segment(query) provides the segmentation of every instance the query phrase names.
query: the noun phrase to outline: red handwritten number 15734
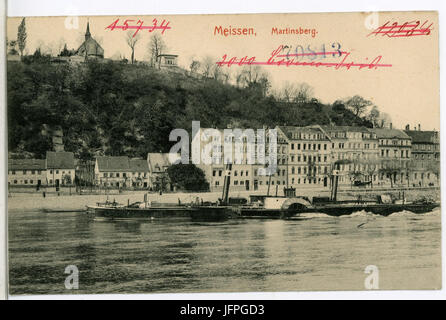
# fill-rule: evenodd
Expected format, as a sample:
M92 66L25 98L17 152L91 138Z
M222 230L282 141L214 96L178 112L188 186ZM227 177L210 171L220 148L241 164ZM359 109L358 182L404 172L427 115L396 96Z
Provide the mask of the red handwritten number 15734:
M429 21L425 21L422 25L420 21L412 21L406 22L400 25L396 22L390 24L390 20L366 36L375 35L375 36L379 35L391 37L402 37L421 36L425 36L430 35L432 28L433 22L428 25Z
M116 19L113 23L109 25L106 29L110 29L112 31L115 29L121 29L124 31L131 29L135 30L133 37L135 37L140 30L144 30L145 29L149 31L149 32L153 32L155 30L162 30L161 33L164 34L165 30L170 29L172 28L169 25L170 21L162 20L161 24L159 24L157 19L155 17L152 21L152 25L144 26L144 22L143 20L134 20L128 19L123 22L122 25L118 25L119 19ZM136 25L134 22L136 21Z

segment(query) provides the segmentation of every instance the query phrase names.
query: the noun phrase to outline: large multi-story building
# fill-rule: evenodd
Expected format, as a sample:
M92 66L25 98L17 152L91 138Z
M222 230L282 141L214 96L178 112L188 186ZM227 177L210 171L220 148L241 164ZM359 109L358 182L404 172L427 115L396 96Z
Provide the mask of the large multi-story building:
M379 155L379 185L399 185L406 186L409 182L410 178L409 174L409 170L411 158L411 138L404 131L391 128L375 128L370 130L375 133L378 139Z
M418 130L409 130L409 126L406 126L406 134L412 138L412 147L411 152L412 158L410 163L411 179L410 186L440 186L440 152L439 131L421 131L419 125Z
M287 186L288 182L288 142L286 136L280 133L276 126L276 144L275 148L276 152L275 156L270 153L274 147L270 130L265 130L265 164L256 163L252 166L254 190L259 190L268 194L280 194L283 192L283 188ZM274 158L276 162L275 167L273 163ZM265 170L266 168L270 168L270 170Z
M286 142L285 146L286 156L284 157L286 166L282 171L285 175L282 174L283 180L277 180L278 185L285 182L287 187L295 187L301 185L307 187L328 187L331 173L330 162L331 143L330 137L324 132L320 126L294 127L288 126L277 126L278 134L278 140L283 138Z
M378 165L379 157L378 141L375 133L366 127L334 126L321 126L322 130L330 137L331 143L331 164L332 170L337 170L334 166L337 160L342 160L347 163L340 164L338 173L340 185L353 185L354 181L367 182L373 182L377 181L379 168Z
M231 191L246 191L253 190L258 187L258 180L254 186L254 181L253 177L256 166L248 161L252 151L248 147L248 138L242 135L239 137L232 135L225 137L223 129L218 129L200 128L193 139L199 144L199 148L200 155L207 152L212 160L210 164L204 163L202 158L200 158L200 163L196 165L203 170L208 181L211 191L222 191L226 169L226 165L224 160L230 159L232 163ZM225 153L224 147L225 143L231 147L232 155ZM218 140L220 143L211 148L209 146L214 141ZM239 158L236 157L236 152L239 156Z

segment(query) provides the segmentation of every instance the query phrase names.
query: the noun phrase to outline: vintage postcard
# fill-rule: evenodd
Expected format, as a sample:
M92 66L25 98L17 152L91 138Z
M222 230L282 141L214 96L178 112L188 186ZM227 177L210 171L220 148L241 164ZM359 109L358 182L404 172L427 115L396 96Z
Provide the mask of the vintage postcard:
M8 231L8 274L10 295L127 293L273 292L369 290L441 290L440 142L439 23L437 11L413 12L391 12L104 16L56 17L15 17L7 19Z

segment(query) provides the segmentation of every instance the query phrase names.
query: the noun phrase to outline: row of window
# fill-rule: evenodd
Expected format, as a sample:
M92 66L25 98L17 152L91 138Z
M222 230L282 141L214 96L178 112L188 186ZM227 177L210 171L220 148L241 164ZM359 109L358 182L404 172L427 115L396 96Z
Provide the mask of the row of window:
M116 183L110 182L104 182L101 184L105 187L110 186L115 186L119 187L124 185L123 184L122 182L114 182ZM135 187L143 187L141 186L147 187L147 182L142 183L132 182L132 186Z
M432 159L434 158L432 154L414 154L414 158L417 159ZM440 157L437 155L435 155L435 159L437 159Z
M21 184L32 184L30 185L34 184L34 180L29 180L29 181L25 179L26 180L20 180L20 185ZM19 182L18 180L13 180L13 184L18 184Z
M118 172L108 172L110 173L104 172L103 175L104 178L108 178L108 177L112 178L116 177L117 178L123 177L124 178L134 176L134 177L139 176L137 177L142 177L146 178L147 176L147 172L137 172L129 173L123 172L122 175Z
M37 174L39 175L42 174L42 170L21 170L21 171L23 175L30 174L34 175ZM9 174L15 175L17 174L17 170L11 170L10 169ZM68 172L62 171L62 174L68 173L66 174L71 174L71 171L66 171ZM59 174L59 170L55 170L55 173L58 174ZM53 174L53 170L49 170L50 174Z
M327 178L311 178L306 177L304 178L291 178L291 185L300 184L322 184L320 183L329 184ZM420 174L414 173L414 180L419 178L424 179L425 177L430 180L431 174L427 172L425 176L424 172ZM271 185L286 185L286 181L275 180L271 180ZM351 177L343 177L339 177L339 182L352 182ZM245 185L245 180L234 180L233 183L234 186L241 185ZM377 175L372 176L373 181L377 181ZM221 181L215 181L215 186L219 186ZM380 173L380 179L383 180L385 175ZM263 180L258 181L259 185L263 185ZM269 185L269 180L265 181L265 185ZM402 172L401 176L405 175ZM324 180L325 179L325 183Z
M439 144L432 145L420 144L415 144L412 146L414 150L429 150L434 151L439 150Z
M336 138L343 138L358 139L362 138L363 139L376 139L376 134L372 133L362 132L332 132L331 135L331 137Z
M398 149L394 149L396 150L393 150L393 157L397 158L400 154L400 158L409 158L409 150L400 150L400 153ZM392 150L386 149L387 150L382 149L381 152L381 156L384 157L390 157L390 151Z
M378 145L375 143L372 144L368 143L363 143L365 144L360 143L356 143L348 142L350 143L341 142L336 145L335 143L332 143L332 147L334 150L337 146L338 149L345 149L346 147L349 149L361 149L363 148L368 150L369 149L377 149Z
M325 155L322 157L321 155L315 156L310 156L302 155L304 156L299 155L295 156L296 155L291 155L290 158L290 162L293 163L297 162L298 163L302 162L306 163L307 161L318 162L327 162L327 155ZM296 160L298 161L295 161Z
M239 170L234 170L233 175L236 176L240 175L241 176L249 176L249 170L243 170L237 171ZM213 176L216 177L218 175L220 177L222 176L223 170L213 170ZM255 170L255 175L257 175L257 170Z
M37 184L41 183L41 180L37 180L36 182L33 180L23 179L25 180L13 180L13 184L28 184L33 185L34 183L38 183ZM49 179L48 182L51 186L53 183L53 179ZM62 185L65 184L65 180L62 180L61 183ZM58 179L54 180L56 181L56 182L60 180Z
M293 139L312 140L320 140L326 138L324 137L326 136L321 133L313 134L297 132L298 133L291 133L291 138Z
M380 139L379 142L380 145L403 145L409 146L411 145L411 141L409 140L393 139L393 140L384 139Z
M309 167L303 166L305 167L297 167L297 171L295 167L292 167L291 170L291 174L307 174L307 173L311 175L312 174L327 174L328 172L328 168L327 166L323 167L320 166L316 167Z
M323 150L327 150L327 145L325 142L322 146L319 142L319 144L303 143L302 145L302 149L301 148L301 143L297 143L296 145L296 149L299 150L322 150L321 149L323 145ZM291 150L295 150L295 144L293 143L291 143Z

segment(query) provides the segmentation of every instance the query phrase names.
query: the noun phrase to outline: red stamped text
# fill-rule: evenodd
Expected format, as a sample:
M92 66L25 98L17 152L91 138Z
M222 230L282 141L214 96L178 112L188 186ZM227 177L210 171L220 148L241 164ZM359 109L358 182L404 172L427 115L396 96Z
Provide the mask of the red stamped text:
M164 34L165 31L172 28L169 25L170 21L167 21L163 19L161 23L155 18L154 18L151 25L144 26L144 20L134 20L128 19L123 22L122 25L119 25L119 20L121 19L116 19L113 23L106 27L106 29L110 29L112 31L116 29L120 29L124 31L129 30L135 30L133 37L135 37L140 30L147 30L152 33L155 30L161 30L161 34Z
M426 36L431 34L433 22L429 24L429 20L422 23L422 25L420 21L412 21L406 22L402 24L398 24L398 22L391 23L388 20L386 23L379 27L369 34L367 36L373 35L378 36L378 35L390 37L403 37L422 36Z

